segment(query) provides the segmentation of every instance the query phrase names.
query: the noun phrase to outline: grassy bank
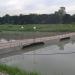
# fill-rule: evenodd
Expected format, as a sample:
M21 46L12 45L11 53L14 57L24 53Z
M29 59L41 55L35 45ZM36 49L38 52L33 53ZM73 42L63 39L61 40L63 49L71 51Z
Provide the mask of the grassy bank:
M33 26L34 26L38 27L36 29L36 31L45 32L49 32L47 31L52 32L70 32L75 31L75 25L73 24L35 24L21 25L9 25L5 24L7 25L0 25L0 31L22 31L33 32L34 31ZM21 28L22 25L24 28Z
M0 72L5 73L3 74L14 75L39 75L37 73L33 72L26 72L17 68L11 67L6 65L0 64Z

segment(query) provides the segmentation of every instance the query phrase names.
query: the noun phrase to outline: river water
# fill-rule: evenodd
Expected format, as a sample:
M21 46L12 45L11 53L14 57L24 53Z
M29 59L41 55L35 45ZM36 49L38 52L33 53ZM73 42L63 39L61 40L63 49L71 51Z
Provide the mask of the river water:
M38 46L24 49L23 52L24 50L27 51L20 54L16 53L14 56L14 54L11 56L10 56L0 59L0 62L11 66L15 66L21 69L32 72L32 71L35 72L36 72L42 75L75 75L75 37L71 37L71 39L69 40L60 41L60 40L58 41L54 40L46 42L45 45Z

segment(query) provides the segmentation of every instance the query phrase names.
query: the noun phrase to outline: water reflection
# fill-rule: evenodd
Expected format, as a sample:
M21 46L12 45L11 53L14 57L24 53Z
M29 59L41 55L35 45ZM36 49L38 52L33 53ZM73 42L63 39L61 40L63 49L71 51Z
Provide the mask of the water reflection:
M59 41L61 42L56 45L59 47L59 50L64 50L64 46L70 42L70 44L72 40L66 40L62 41Z

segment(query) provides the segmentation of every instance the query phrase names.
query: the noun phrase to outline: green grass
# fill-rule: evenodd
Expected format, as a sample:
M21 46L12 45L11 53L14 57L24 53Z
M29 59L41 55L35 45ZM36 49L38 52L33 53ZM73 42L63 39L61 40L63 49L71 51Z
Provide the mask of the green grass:
M11 67L6 65L0 64L0 72L5 73L11 75L39 75L37 73L33 72L27 72L14 67Z
M22 31L33 32L34 31L33 26L36 26L37 27L36 31L45 32L49 32L47 31L52 32L71 32L75 31L75 25L73 24L35 24L21 25L10 25L4 24L6 25L0 25L0 31ZM22 30L21 26L25 26L24 27Z

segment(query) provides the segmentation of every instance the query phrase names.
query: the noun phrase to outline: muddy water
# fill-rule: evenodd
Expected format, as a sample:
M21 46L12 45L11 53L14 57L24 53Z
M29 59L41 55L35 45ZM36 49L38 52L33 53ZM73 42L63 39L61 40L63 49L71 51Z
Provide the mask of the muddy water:
M26 50L21 50L22 53L20 54L21 53L16 53L14 56L14 54L11 56L10 56L0 59L0 62L11 66L16 66L24 70L30 71L34 71L39 73L40 74L41 72L41 75L75 75L75 37L71 37L71 38L70 40L58 41L55 40L49 41L42 46L33 47L25 49ZM25 51L27 52L24 52Z

